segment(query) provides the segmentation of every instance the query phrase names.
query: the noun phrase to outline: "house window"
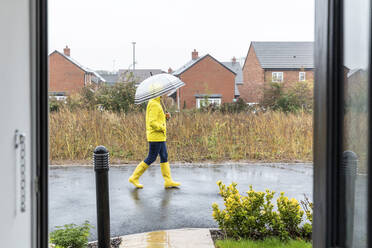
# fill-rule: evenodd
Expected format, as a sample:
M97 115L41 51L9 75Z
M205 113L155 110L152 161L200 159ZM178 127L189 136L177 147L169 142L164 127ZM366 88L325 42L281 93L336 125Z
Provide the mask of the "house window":
M305 81L306 79L306 72L299 72L299 81Z
M283 72L272 72L272 82L282 82L283 80Z
M214 104L219 106L220 104L221 106L221 98L197 98L196 100L196 104L197 108L208 106Z

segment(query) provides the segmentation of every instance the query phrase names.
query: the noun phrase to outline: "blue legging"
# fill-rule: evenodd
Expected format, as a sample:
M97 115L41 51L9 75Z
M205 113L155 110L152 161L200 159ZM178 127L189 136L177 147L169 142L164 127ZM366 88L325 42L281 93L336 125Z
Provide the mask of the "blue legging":
M168 162L168 155L166 146L166 142L149 142L149 152L147 157L144 161L147 165L151 165L156 159L159 153L160 157L160 162L163 163Z

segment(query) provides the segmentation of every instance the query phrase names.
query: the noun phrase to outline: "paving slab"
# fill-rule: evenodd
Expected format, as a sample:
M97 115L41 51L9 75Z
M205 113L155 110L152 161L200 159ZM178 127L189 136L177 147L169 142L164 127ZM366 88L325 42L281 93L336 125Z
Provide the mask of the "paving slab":
M205 248L214 248L214 246L210 233L209 229L204 229L189 228L187 229L165 230L145 233L122 236L122 240L120 248L134 248L132 247L141 248Z

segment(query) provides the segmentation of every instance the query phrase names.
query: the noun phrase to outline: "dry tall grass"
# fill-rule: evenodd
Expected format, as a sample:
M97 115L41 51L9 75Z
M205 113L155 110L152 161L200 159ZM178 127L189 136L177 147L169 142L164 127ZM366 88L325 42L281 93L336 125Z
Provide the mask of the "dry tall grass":
M170 161L183 161L190 162L212 160L216 161L231 160L276 161L292 161L296 160L307 161L312 161L312 115L303 113L298 115L269 112L257 115L253 114L185 113L174 114L172 118L167 124L167 140L169 157ZM63 110L50 114L50 158L53 163L64 160L90 160L94 148L98 145L104 145L109 149L111 158L119 162L140 161L146 157L148 146L145 134L145 117L144 113L122 114L117 114L105 112L82 110L73 112Z

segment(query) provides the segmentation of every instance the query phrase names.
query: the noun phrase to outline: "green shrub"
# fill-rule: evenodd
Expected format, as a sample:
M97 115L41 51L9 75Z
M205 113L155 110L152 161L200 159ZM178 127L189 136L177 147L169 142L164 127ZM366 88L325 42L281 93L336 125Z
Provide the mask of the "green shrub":
M275 192L268 190L261 192L254 191L251 185L246 197L241 195L236 187L236 182L226 187L221 181L217 182L222 198L224 201L225 209L221 210L215 202L212 206L213 210L213 217L217 222L220 228L226 232L227 236L236 239L244 238L247 239L263 239L267 237L277 237L281 240L286 241L290 239L302 238L307 239L311 238L311 224L307 223L301 226L301 222L303 221L304 211L302 211L299 202L295 199L289 199L282 192L277 200L277 211L274 211L274 205L272 202Z
M136 89L134 77L130 73L129 76L125 75L121 77L123 80L112 85L103 84L101 85L89 85L84 87L77 93L71 95L67 97L66 103L66 107L71 111L82 109L86 109L90 110L95 109L106 110L118 113L126 113L136 111L140 111L145 110L146 104L138 105L134 104L134 100Z
M112 86L102 85L95 93L95 98L96 104L105 110L107 110L119 113L122 112L126 113L134 111L143 109L145 105L134 105L134 101L136 89L134 80L130 82L119 82Z
M228 103L223 103L220 107L220 111L223 113L240 113L245 111L248 109L248 105L246 104L242 98L238 98L236 102Z
M273 82L266 84L264 90L264 94L261 103L262 107L268 108L279 111L288 112L297 112L301 110L308 112L312 112L313 104L313 82L301 81L287 84L283 83Z
M216 104L217 103L211 103L213 104L209 104L201 105L199 109L196 110L199 112L208 113L212 113L217 112L220 108L221 107Z
M97 90L98 92L100 88L97 88L93 85L89 85L82 88L78 95L76 95L75 99L71 99L80 103L80 106L78 107L84 107L88 109L93 109L96 107L97 103Z
M289 199L285 195L284 197L284 192L281 192L279 198L277 199L278 215L278 219L280 224L278 225L280 232L281 237L286 239L288 233L288 237L293 237L291 238L299 237L301 233L301 229L299 225L301 224L303 217L304 213L301 209L299 202L295 198ZM285 232L285 235L282 233ZM284 229L281 228L284 227Z
M220 112L225 114L232 113L239 113L247 111L249 106L245 103L243 99L239 98L236 102L226 103L220 104L222 105L217 105L216 103L212 103L208 104L208 96L206 96L204 100L204 104L201 104L200 108L196 111L201 112L205 112L209 113L214 112Z
M86 104L84 104L83 98L81 94L76 93L76 94L69 95L66 100L66 106L68 110L73 111L78 110L82 108L88 108L88 105ZM88 88L83 88L83 90L86 90Z
M260 104L264 107L267 108L274 109L278 109L278 102L284 93L284 84L282 83L273 82L265 84L263 97Z
M61 108L62 106L63 108L63 102L56 99L56 97L49 97L49 111L52 112L58 112Z
M87 246L88 242L88 238L90 234L90 229L93 227L89 224L88 220L81 225L80 226L73 224L67 224L63 226L56 226L56 230L50 233L50 243L54 244L57 248L84 248Z

